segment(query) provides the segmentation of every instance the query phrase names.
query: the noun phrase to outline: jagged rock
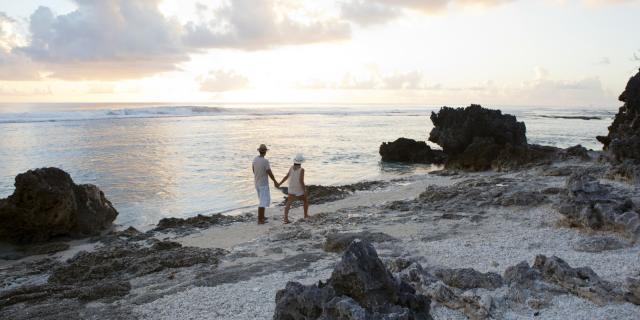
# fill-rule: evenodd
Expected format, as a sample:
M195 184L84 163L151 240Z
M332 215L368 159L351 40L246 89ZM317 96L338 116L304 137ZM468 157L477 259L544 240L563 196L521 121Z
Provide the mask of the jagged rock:
M443 163L447 156L441 150L432 150L425 142L404 138L400 138L392 142L385 142L380 146L379 151L383 161L392 162L397 162L433 164L439 164Z
M220 214L214 214L209 216L201 215L200 214L194 217L190 217L185 219L181 218L164 218L159 221L154 231L165 231L171 229L184 229L193 230L193 228L205 229L215 225L227 224L235 222L247 221L252 218L250 215L232 216Z
M563 159L568 159L572 158L581 160L585 161L591 159L589 155L588 150L584 147L582 145L578 144L578 145L565 149L562 155Z
M640 166L633 161L628 159L612 166L606 173L605 177L614 180L618 180L626 182L630 184L640 184Z
M431 117L434 127L430 133L429 140L441 146L448 159L446 163L446 168L456 168L468 170L485 170L490 169L493 162L507 145L527 148L526 128L523 122L518 122L514 116L502 113L498 110L485 109L478 105L472 105L466 108L456 108L442 107L438 113L432 112Z
M507 268L504 273L504 279L507 284L515 284L526 285L530 286L534 282L543 278L537 270L530 268L529 264L525 261L523 261L518 264Z
M105 298L115 298L125 296L130 291L131 287L129 281L117 280L105 282L101 281L93 281L72 285L49 284L17 288L0 294L0 307L5 307L19 303L24 302L34 303L49 299L78 299L84 301L92 301Z
M574 294L589 300L599 305L603 305L611 301L622 301L623 293L613 285L601 279L591 268L587 267L572 268L563 260L555 256L549 257L542 255L537 255L533 267L540 273L544 280L558 285Z
M630 197L625 196L623 191L615 190L612 186L601 184L599 180L588 171L578 171L570 176L566 181L567 192L561 197L561 201L558 207L559 212L565 216L571 223L575 225L593 229L600 229L607 228L615 230L621 230L633 237L638 237L640 234L640 211Z
M216 265L222 255L226 254L226 250L215 248L211 249L192 247L183 247L177 242L164 241L156 243L149 248L140 245L128 243L121 245L114 245L99 249L93 252L81 252L72 258L64 265L53 270L48 282L62 284L73 284L84 281L108 279L127 279L152 273L171 268L187 267L205 263L211 265Z
M482 273L472 268L463 268L461 269L439 269L434 272L434 275L440 279L446 284L450 286L462 289L468 289L483 288L492 290L501 287L503 283L502 277L498 274L490 272L486 273Z
M485 109L478 105L472 105L466 108L452 108L444 107L437 113L433 112L431 117L434 127L430 134L429 141L434 142L443 147L443 151L449 155L458 155L463 153L476 137L487 138L492 138L497 145L513 144L511 145L526 145L526 128L523 122L518 122L514 116L510 115L504 115L498 110Z
M0 239L17 243L29 243L47 241L54 237L60 236L83 237L95 235L110 227L118 213L99 188L93 185L76 185L68 174L59 168L43 168L25 172L16 176L14 193L6 199L0 202Z
M81 301L110 300L127 295L131 289L130 279L156 273L168 269L189 267L205 263L209 267L214 267L218 264L220 257L227 252L221 249L209 249L189 247L182 247L178 242L162 241L157 241L150 247L124 241L120 243L115 242L91 252L80 252L66 262L62 263L56 262L37 265L27 265L30 269L34 267L41 273L45 272L50 274L45 284L20 286L15 289L3 292L0 296L0 309L20 303L24 303L34 307L50 302L72 299L76 299Z
M492 168L497 171L506 171L529 167L535 166L546 165L561 157L563 151L562 149L550 146L544 146L533 144L529 144L525 146L515 146L507 144L498 155L496 159L491 164Z
M626 247L627 245L621 241L616 238L607 236L597 236L580 240L573 245L574 250L578 251L587 252L591 252L595 253L604 251L621 249Z
M363 241L354 241L346 250L341 260L336 266L329 280L325 283L321 282L317 285L306 286L291 282L276 294L276 307L274 315L274 320L319 319L356 319L360 320L369 319L432 319L429 313L430 301L427 297L415 293L414 289L407 284L394 278L378 257L376 251L370 243Z
M459 214L461 212L468 212L470 208L479 208L491 206L538 206L548 201L548 197L540 191L533 191L542 188L543 184L535 178L522 180L500 177L483 178L482 177L464 180L449 186L441 186L431 185L414 200L393 201L385 206L389 209L403 211L413 211L422 209L437 210L453 213L442 217L455 217L462 218L467 217Z
M616 115L613 122L609 128L608 136L598 136L597 138L604 146L603 148L610 154L611 158L614 162L621 162L625 160L631 160L636 164L640 164L640 72L630 78L624 91L620 96L619 100L624 103Z
M20 248L21 251L27 255L34 255L51 254L69 249L69 244L62 242L54 242L50 243L46 243L25 246Z
M342 252L356 239L363 240L369 242L381 242L398 241L398 239L384 233L378 232L373 232L363 231L365 232L351 233L332 233L327 235L323 247L324 251L331 252Z
M540 192L536 191L517 191L506 194L502 197L493 203L503 206L536 206L543 203L547 200L546 196Z
M413 286L417 292L429 297L433 300L449 308L459 310L465 314L470 319L474 320L487 319L491 317L493 304L490 296L486 294L480 294L474 293L475 289L465 291L455 288L449 287L436 277L423 269L421 265L417 263L413 263L410 267L406 268L399 274L400 278Z
M365 181L352 184L336 186L308 185L307 188L309 203L313 205L326 203L343 199L358 191L372 190L386 187L389 183L385 181ZM301 205L301 202L294 202L293 207ZM284 205L286 201L286 196L281 204ZM283 188L285 192L287 188Z
M628 301L637 305L640 305L640 279L634 278L628 278L627 281L627 289L628 291L625 295L625 299Z

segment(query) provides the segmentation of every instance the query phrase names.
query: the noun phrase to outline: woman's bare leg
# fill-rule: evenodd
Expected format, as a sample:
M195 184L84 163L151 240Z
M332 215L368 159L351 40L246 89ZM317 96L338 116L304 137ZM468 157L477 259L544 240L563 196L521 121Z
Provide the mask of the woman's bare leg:
M304 213L304 218L308 218L309 217L308 212L309 205L308 200L306 192L303 197Z
M289 222L288 217L289 210L293 200L293 196L292 195L288 195L285 207L284 214L283 222L286 223L288 223Z

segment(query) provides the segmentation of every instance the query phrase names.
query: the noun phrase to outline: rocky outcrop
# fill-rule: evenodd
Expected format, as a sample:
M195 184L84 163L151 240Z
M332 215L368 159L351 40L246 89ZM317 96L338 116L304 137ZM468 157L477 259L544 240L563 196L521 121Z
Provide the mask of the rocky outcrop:
M599 305L603 305L611 301L621 301L623 293L610 283L601 279L591 268L585 267L573 268L563 260L555 256L549 257L542 255L537 255L534 262L533 268L538 271L543 279L548 282L556 284L572 293L589 300Z
M425 164L440 164L444 163L446 156L443 151L431 149L424 141L417 141L412 139L400 138L392 142L386 142L381 145L379 151L383 161L388 162L420 163Z
M616 238L609 236L596 236L588 238L582 239L578 241L572 246L574 250L584 252L590 252L595 253L612 250L616 250L624 248L628 246L627 244L620 240Z
M610 154L613 162L621 162L625 160L630 160L637 164L640 164L640 71L629 80L623 93L620 95L619 100L624 103L616 115L613 122L609 128L608 136L598 136L597 138L604 146L603 148Z
M15 177L15 192L6 199L0 201L0 240L18 243L29 243L46 241L58 236L81 237L97 235L111 226L118 213L99 188L90 184L76 185L68 174L61 169L53 168L43 168L25 172Z
M343 199L358 191L373 190L386 187L389 183L386 181L365 181L352 184L335 186L311 185L307 185L307 188L309 203L313 205L326 203ZM301 205L300 201L292 203L294 207ZM288 188L284 187L280 189L287 194ZM286 197L281 204L284 205L286 201Z
M499 110L484 109L479 105L472 105L466 108L456 108L442 107L438 113L432 112L431 117L434 127L430 133L429 140L441 146L447 157L446 167L451 169L474 170L485 170L506 165L506 159L512 161L517 158L531 158L527 143L525 123L517 121L516 117L503 113Z
M0 309L20 303L41 304L47 301L53 302L68 299L75 299L83 302L119 298L128 294L131 289L130 280L144 276L169 270L189 267L202 264L212 269L218 264L220 257L227 253L224 249L208 248L183 247L179 243L166 241L157 241L149 247L121 239L92 252L80 252L72 258L64 263L60 263L47 267L53 269L45 284L19 287L15 289L2 292L0 296Z
M342 252L356 239L358 239L373 243L377 242L381 242L398 241L398 239L384 233L378 232L373 232L363 231L365 232L351 233L332 233L327 235L323 247L324 251L331 252Z
M480 177L463 180L448 186L441 186L431 185L415 199L394 201L385 206L392 210L420 212L426 210L442 211L459 215L464 213L479 212L493 206L502 207L520 206L531 207L540 205L549 202L549 196L538 190L544 190L544 182L532 177L528 179L516 179L500 177L493 177L489 178Z
M317 285L305 286L295 282L289 282L284 289L279 291L276 295L276 307L274 315L274 320L319 319L356 319L360 320L369 319L430 319L430 301L427 297L415 293L414 289L406 283L393 277L378 257L376 252L372 245L363 241L353 241L345 252L341 260L336 266L329 280L325 283L321 282Z
M491 290L501 287L503 283L502 277L498 274L489 272L490 273L483 273L471 268L463 268L461 269L439 269L434 272L434 275L449 286L462 289L466 289L483 288Z
M220 214L206 215L200 215L200 214L194 217L184 218L163 218L158 222L156 228L152 231L168 231L179 232L182 234L194 232L198 229L205 229L215 225L226 225L231 223L248 221L253 219L252 215L248 214L237 216L232 216Z
M603 144L603 148L614 165L608 172L608 177L636 184L640 183L640 72L639 72L629 80L623 93L620 95L619 100L624 103L616 115L613 122L608 128L608 132L607 136L598 136L597 139Z
M587 170L583 170L574 173L567 180L566 185L567 191L562 195L558 209L572 225L598 230L602 229L619 230L630 236L637 238L640 234L640 210L630 197L623 192L609 185L602 184L596 177Z

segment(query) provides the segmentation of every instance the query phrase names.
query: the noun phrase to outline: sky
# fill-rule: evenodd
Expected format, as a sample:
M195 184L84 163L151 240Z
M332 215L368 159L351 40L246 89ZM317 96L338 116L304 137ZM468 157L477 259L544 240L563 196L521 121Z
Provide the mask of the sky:
M620 105L617 99L627 81L640 68L640 0L225 0L0 0L0 102L195 102L228 103L355 103L457 105L479 104L511 106L614 107Z

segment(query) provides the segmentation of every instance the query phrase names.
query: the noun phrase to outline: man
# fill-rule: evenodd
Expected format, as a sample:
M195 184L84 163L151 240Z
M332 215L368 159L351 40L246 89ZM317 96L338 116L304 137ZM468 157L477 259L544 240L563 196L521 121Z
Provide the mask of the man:
M269 176L276 186L276 180L271 170L269 162L265 157L268 150L265 144L261 144L258 149L259 155L253 161L252 168L254 175L254 181L259 200L258 215L258 224L265 224L265 208L269 206L271 201L270 196L269 183L268 178Z

